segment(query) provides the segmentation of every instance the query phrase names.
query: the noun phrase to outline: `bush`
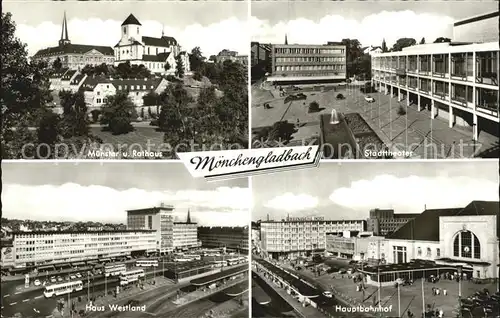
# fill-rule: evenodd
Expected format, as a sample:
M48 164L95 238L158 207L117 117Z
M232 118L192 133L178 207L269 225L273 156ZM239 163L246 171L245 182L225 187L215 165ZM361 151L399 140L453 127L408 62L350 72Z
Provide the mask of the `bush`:
M172 75L167 75L166 78L168 81L173 82L181 82L181 80Z
M397 113L398 115L402 116L406 114L406 111L404 107L403 106L399 106Z
M309 104L309 108L308 112L310 113L314 112L318 112L320 109L319 104L315 101L314 101Z

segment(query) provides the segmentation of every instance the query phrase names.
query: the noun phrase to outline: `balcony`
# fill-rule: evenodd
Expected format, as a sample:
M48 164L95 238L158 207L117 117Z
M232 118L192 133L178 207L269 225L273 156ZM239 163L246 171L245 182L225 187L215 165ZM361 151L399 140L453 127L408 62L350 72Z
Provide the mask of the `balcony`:
M482 84L490 85L495 86L499 86L498 81L498 74L495 72L482 72L480 71L476 77L476 82Z
M457 104L461 106L467 107L467 100L465 96L457 95L454 96L452 96L451 99L452 103Z

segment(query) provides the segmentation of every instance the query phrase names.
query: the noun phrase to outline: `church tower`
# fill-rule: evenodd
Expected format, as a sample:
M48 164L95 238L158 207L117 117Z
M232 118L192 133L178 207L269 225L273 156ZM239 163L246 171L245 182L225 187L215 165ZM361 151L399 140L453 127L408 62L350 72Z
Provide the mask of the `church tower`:
M186 223L191 223L190 212L189 208L188 211Z
M122 23L121 28L121 41L119 41L123 44L128 43L135 41L141 42L142 44L141 28L141 24L133 14L130 14L124 22Z
M59 46L62 46L67 45L71 43L69 39L67 25L66 13L64 11L63 24L62 22L61 38L59 41Z
M283 44L288 45L287 34L285 34L285 43Z

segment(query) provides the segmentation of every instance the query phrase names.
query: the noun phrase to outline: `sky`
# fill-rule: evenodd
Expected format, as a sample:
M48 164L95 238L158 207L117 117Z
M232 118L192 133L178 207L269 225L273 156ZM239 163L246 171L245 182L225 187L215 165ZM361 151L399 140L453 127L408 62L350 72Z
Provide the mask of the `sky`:
M28 44L29 55L33 55L40 49L52 46L56 46L61 35L61 28L64 11L67 13L69 38L73 44L100 45L114 47L118 42L121 36L121 23L132 13L142 23L142 36L161 37L163 27L166 36L172 36L180 43L184 50L190 51L194 47L199 46L206 57L216 54L223 49L237 50L241 54L248 54L249 42L248 15L248 4L244 2L156 2L88 1L77 2L59 1L39 1L33 2L29 1L3 1L3 12L11 12L14 20L17 25L16 35L24 42Z
M256 2L252 3L252 15L250 23L252 41L277 44L284 43L285 34L287 34L289 44L325 44L329 41L339 41L345 38L358 39L363 46L380 46L384 38L388 47L392 47L397 39L405 37L414 38L418 43L424 36L427 42L432 42L439 37L445 37L452 38L452 25L454 21L479 14L492 12L498 10L498 1L434 1L328 1L316 2L310 1Z
M473 200L498 201L498 161L483 160L466 162L462 161L444 162L405 162L383 161L331 163L322 162L318 168L307 169L262 176L252 177L252 188L253 198L252 221L265 220L269 214L270 219L282 219L288 216L322 216L326 219L367 219L370 209L379 208L392 208L397 213L421 213L426 208L443 208L464 207Z
M249 209L251 205L251 196L247 179L239 179L208 183L203 179L193 179L182 163L120 163L100 163L96 162L78 163L2 163L2 205L3 217L20 219L66 221L93 221L119 223L126 223L126 210L158 206L162 203L174 205L178 212L174 214L178 221L185 221L189 208L193 221L205 226L243 226L249 224Z

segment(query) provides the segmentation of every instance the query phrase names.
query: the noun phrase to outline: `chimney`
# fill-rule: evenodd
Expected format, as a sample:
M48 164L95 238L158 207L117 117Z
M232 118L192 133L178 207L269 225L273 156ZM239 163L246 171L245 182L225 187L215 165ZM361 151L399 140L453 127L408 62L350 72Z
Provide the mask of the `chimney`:
M426 205L425 203L424 205L424 211L426 211L427 210Z

